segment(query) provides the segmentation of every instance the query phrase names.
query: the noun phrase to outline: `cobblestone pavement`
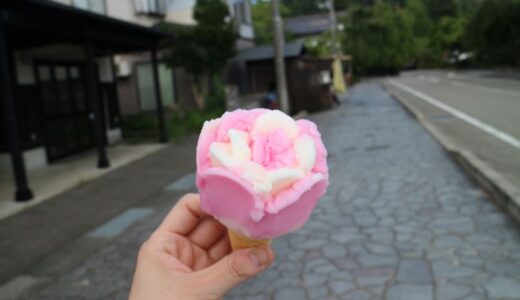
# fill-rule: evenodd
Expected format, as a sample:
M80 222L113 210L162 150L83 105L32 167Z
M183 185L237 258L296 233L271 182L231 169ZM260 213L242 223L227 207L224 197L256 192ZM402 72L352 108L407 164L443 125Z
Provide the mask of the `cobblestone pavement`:
M391 98L375 82L357 85L350 92L348 100L340 108L312 116L319 126L328 149L331 174L331 184L327 195L321 200L307 225L301 230L273 242L278 259L272 268L232 291L225 299L447 299L520 299L520 232L515 224L488 199L457 167L437 143ZM137 248L157 224L169 205L167 199L173 196L159 193L156 197L165 199L154 217L133 227L110 246L95 254L85 262L61 275L31 298L38 299L126 299Z

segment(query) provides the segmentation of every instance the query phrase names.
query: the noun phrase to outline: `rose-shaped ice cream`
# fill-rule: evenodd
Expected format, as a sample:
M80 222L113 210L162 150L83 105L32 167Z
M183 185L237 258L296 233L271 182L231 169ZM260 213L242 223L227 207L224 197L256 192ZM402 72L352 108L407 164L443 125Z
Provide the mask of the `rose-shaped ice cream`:
M255 109L253 110L237 110L225 113L221 118L206 122L200 134L197 149L197 186L200 192L202 209L217 219L226 226L241 235L256 239L272 239L297 229L305 223L320 197L325 193L328 181L327 153L315 124L307 120L295 120L278 110Z

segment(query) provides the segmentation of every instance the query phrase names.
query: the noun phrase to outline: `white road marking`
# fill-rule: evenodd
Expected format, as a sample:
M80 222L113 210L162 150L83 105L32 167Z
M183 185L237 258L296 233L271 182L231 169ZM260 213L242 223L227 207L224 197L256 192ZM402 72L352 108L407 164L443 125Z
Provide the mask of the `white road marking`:
M437 83L441 83L440 82L439 78L438 78L434 76L428 76L427 79L429 82Z
M514 147L520 149L520 141L514 137L487 124L445 104L436 99L425 94L408 86L391 79L387 81L397 87L427 102L457 117L462 120L492 135L498 139Z
M458 79L477 81L486 81L503 83L505 82L512 83L517 85L518 84L520 80L516 79L500 78L485 77L477 76L473 76L458 74L453 72L449 72L446 76L448 78L453 79L460 78Z
M519 93L512 91L507 91L503 89L494 88L488 87L478 86L457 81L451 81L450 83L455 86L462 87L466 88L466 87L484 91L487 92L496 93L513 96L517 96L520 97L520 93Z
M440 79L434 76L424 76L420 75L418 78L422 80L424 80L434 83L440 83Z

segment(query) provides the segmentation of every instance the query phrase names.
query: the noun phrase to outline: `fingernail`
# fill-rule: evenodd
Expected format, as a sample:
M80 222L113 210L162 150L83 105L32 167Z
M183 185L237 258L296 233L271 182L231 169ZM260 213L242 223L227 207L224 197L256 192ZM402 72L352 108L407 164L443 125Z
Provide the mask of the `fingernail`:
M270 262L270 258L269 251L265 248L260 248L255 248L251 250L249 256L250 254L251 261L258 267L262 267L266 265Z

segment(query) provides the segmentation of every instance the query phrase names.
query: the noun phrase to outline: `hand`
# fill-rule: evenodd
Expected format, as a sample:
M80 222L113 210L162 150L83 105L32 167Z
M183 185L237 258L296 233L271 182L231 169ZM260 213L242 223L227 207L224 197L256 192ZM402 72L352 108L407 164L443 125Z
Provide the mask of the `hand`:
M201 211L199 195L195 194L188 194L179 200L159 227L141 247L138 255L137 264L129 299L133 300L192 299L220 299L227 291L243 281L258 274L269 266L275 258L272 249L264 247L247 249L242 249L232 252L225 227L212 218Z

